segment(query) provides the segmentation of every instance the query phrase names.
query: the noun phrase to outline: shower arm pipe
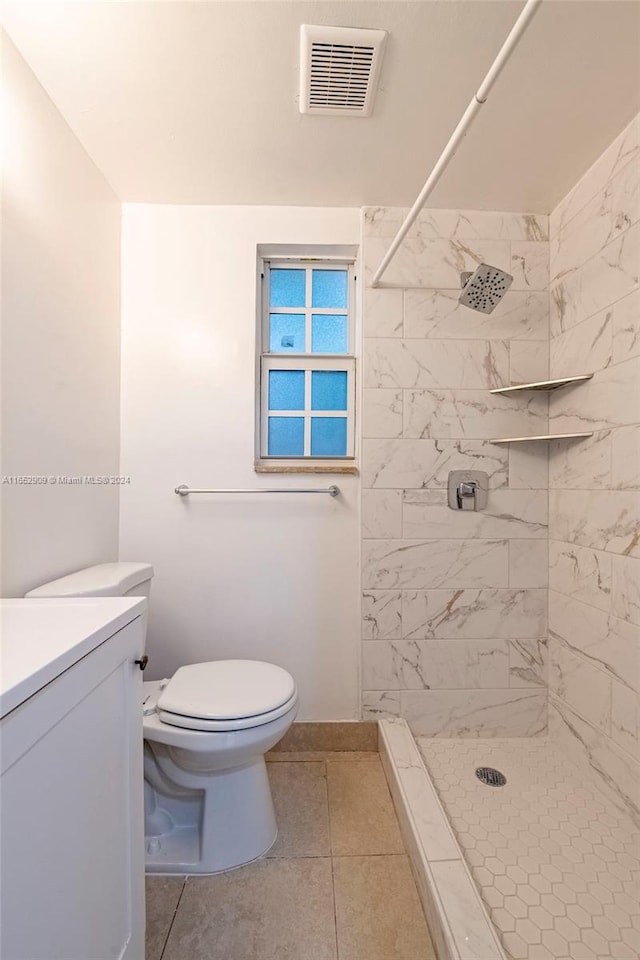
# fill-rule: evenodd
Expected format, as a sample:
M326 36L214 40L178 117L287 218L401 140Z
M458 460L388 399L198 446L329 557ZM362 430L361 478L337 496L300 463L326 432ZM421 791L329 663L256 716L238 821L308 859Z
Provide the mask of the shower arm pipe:
M401 244L453 156L476 116L486 101L491 90L534 15L542 0L528 0L477 91L470 102L457 126L432 170L421 191L397 233L375 273L371 282L371 287L377 287L382 277Z

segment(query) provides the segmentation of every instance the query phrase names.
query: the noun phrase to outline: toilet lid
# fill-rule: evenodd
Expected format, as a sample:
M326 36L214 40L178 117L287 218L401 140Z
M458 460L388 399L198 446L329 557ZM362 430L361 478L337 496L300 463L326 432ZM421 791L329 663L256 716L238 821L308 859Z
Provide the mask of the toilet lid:
M162 692L157 703L158 709L180 715L215 720L227 720L252 717L275 710L291 699L295 692L295 684L289 673L276 665L260 661L248 660L222 660L184 666L179 668Z

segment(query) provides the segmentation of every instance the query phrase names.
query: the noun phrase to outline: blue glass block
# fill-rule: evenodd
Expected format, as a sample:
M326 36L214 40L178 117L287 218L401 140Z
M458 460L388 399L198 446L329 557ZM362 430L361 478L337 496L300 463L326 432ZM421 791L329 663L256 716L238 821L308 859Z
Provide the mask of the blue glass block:
M302 457L304 453L304 418L292 417L268 417L268 455L280 457Z
M347 450L347 418L311 417L311 455L321 457L345 457Z
M269 351L273 353L285 353L290 352L305 353L305 314L270 314L270 328Z
M305 395L305 372L298 370L269 370L268 410L303 410Z
M270 307L304 307L306 294L306 271L297 269L271 269L270 274Z
M313 371L311 375L311 410L347 410L347 373L343 371Z
M334 315L312 314L312 353L325 353L344 354L348 352L348 327L346 315Z
M312 306L322 308L346 309L348 304L348 270L312 270Z

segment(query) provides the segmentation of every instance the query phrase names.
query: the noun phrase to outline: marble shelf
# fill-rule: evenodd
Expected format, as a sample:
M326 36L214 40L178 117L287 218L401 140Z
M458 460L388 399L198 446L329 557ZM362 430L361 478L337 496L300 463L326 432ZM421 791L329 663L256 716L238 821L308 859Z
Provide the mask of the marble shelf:
M587 438L593 436L593 432L581 432L579 433L571 433L547 435L527 436L503 438L491 439L489 442L496 444L518 443L525 442L547 441L561 439Z
M491 389L489 392L493 394L509 394L522 391L542 391L549 392L567 385L580 383L588 380L592 378L594 374L583 375L542 381L513 385L504 387Z

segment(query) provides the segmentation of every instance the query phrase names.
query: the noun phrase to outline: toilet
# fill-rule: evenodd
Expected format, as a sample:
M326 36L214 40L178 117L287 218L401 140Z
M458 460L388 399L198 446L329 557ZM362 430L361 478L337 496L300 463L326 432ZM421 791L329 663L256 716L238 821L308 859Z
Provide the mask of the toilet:
M261 661L236 659L192 664L180 667L170 679L143 683L143 712L146 870L152 873L211 874L241 866L264 855L276 840L277 828L264 756L286 733L298 712L298 695L293 677L281 667ZM153 569L149 564L125 562L100 564L48 583L25 594L28 598L135 596L149 596Z

